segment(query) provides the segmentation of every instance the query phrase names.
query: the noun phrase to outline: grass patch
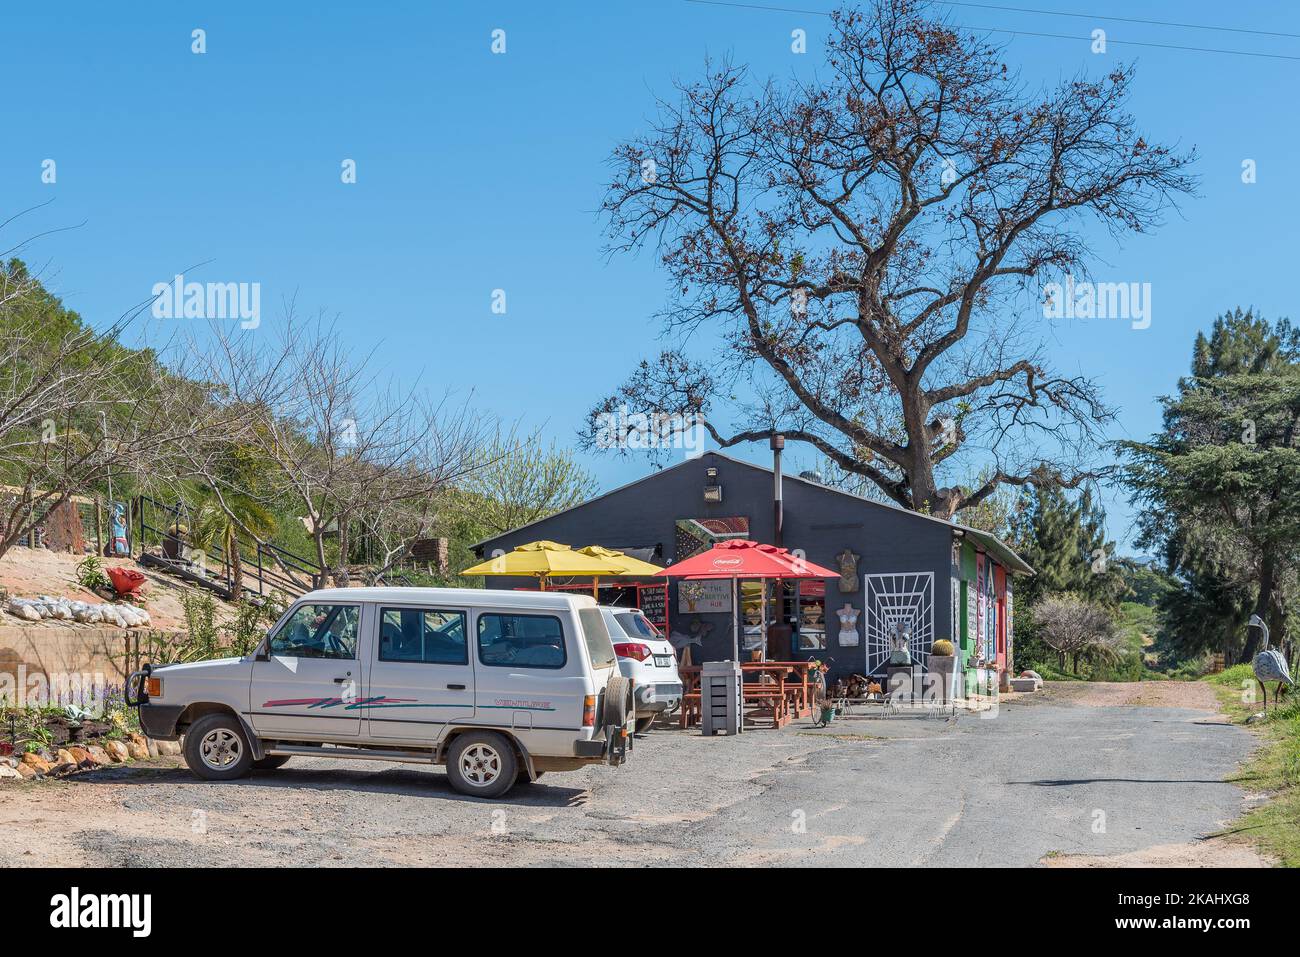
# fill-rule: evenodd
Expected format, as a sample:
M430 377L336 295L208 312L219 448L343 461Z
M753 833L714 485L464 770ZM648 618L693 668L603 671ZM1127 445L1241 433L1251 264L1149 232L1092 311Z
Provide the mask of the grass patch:
M1062 671L1051 665L1043 665L1036 669L1042 678L1046 681L1075 681L1080 682L1088 680L1084 675L1076 675L1068 671Z
M1218 674L1208 676L1204 679L1213 684L1221 686L1229 686L1235 689L1242 689L1246 683L1254 684L1255 680L1251 665L1247 663L1231 666Z
M1252 791L1267 794L1270 802L1253 809L1223 832L1226 836L1250 841L1285 867L1300 867L1300 701L1293 691L1282 708L1273 711L1271 703L1268 719L1250 727L1264 739L1262 745L1236 775L1227 779ZM1254 677L1250 664L1241 664L1204 679L1216 687L1225 712L1234 723L1244 723L1247 718L1262 709L1256 685L1253 698L1245 699L1246 682L1253 683Z

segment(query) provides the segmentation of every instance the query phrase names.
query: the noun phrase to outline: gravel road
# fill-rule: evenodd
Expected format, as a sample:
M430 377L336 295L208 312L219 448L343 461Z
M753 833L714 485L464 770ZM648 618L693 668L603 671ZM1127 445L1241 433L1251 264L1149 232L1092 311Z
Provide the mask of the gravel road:
M1254 738L1216 715L1212 693L1206 687L1149 685L1062 685L1003 704L994 718L848 717L821 731L799 721L781 732L752 731L730 740L658 728L637 743L628 766L549 775L494 802L462 797L451 790L439 768L298 758L282 769L228 784L201 783L173 762L113 768L69 779L0 785L0 866L444 865L819 865L1258 864L1262 861L1242 846L1201 840L1241 813L1247 796L1224 780L1250 752Z

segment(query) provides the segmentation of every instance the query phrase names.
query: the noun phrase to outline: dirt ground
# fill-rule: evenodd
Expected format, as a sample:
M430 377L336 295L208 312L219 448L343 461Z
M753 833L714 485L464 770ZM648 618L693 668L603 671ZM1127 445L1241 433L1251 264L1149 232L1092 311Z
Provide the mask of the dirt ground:
M103 603L106 599L80 586L77 581L75 568L86 556L55 552L42 548L32 549L20 546L12 549L0 560L0 584L11 596L34 598L41 594L49 594L88 602ZM125 558L101 558L102 567L128 567L141 572L150 582L145 593L152 627L163 630L174 630L184 625L184 616L179 597L189 588L177 581ZM27 625L31 624L0 610L0 625ZM51 628L70 627L67 622L47 621L37 625Z
M662 724L638 742L627 766L549 775L491 802L452 792L441 768L297 758L284 768L226 784L201 783L174 761L109 768L66 780L0 784L0 866L49 865L82 866L490 866L494 865L857 866L1263 866L1269 863L1247 848L1211 837L1242 813L1250 798L1225 780L1255 746L1252 734L1218 717L1213 698L1194 685L1070 685L1009 699L994 715L939 719L912 715L842 718L820 731L804 719L783 730L710 738ZM1107 827L1094 826L1103 810Z
M1248 846L1215 838L1211 838L1192 844L1159 845L1115 856L1055 855L1046 858L1041 862L1047 868L1259 868L1270 867L1272 863Z
M1125 682L1046 682L1044 699L1088 707L1163 707L1200 709L1218 713L1219 707L1214 688L1203 682L1159 681Z

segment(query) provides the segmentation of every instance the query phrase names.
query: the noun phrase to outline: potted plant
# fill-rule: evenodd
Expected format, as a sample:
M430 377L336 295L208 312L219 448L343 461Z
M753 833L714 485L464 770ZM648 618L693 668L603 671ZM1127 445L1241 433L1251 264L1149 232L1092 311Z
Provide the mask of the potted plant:
M945 639L938 639L933 642L930 649L928 666L931 673L936 676L940 691L939 696L941 702L947 703L951 694L953 676L956 669L957 659L955 653L955 647L952 641Z

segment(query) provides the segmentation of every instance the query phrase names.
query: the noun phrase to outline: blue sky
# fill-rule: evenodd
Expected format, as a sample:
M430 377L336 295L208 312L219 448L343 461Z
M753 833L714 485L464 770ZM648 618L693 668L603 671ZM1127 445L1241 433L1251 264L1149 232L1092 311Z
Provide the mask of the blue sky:
M762 76L810 75L821 64L825 17L659 0L638 2L456 3L426 1L366 5L103 3L10 6L0 36L0 81L7 93L0 158L0 217L54 199L0 235L0 247L47 228L83 224L40 240L23 253L67 303L95 324L106 323L184 267L207 262L189 280L261 282L265 325L275 322L281 298L296 295L300 310L337 313L342 334L396 374L468 393L483 407L570 445L585 411L643 356L660 348L654 315L665 301L665 277L652 254L606 260L598 216L608 150L641 128L657 93L700 72L705 56L729 54ZM1145 436L1159 425L1157 398L1186 370L1194 333L1236 303L1276 316L1292 313L1300 129L1293 120L1300 61L1122 46L1094 56L1086 41L998 33L1008 60L1034 86L1133 60L1139 66L1132 109L1153 139L1198 147L1201 190L1157 231L1118 246L1099 236L1097 278L1152 283L1151 328L1133 331L1126 322L1064 321L1044 330L1058 368L1096 375L1121 414L1113 436ZM1300 57L1300 40L950 6L952 19L967 26L1086 36L1098 26L1119 40L1247 50ZM1272 3L1151 2L1023 0L1009 5L1300 34L1300 11ZM650 467L642 460L592 456L586 461L606 488L636 478ZM1124 542L1132 521L1122 495L1107 493L1112 535ZM544 403L536 400L538 381L571 383ZM790 33L807 30L808 54L791 54ZM792 0L772 5L829 11L832 3ZM507 54L491 53L491 31L506 30ZM344 159L357 161L357 183L339 182ZM41 183L42 160L57 161L57 183ZM207 53L191 53L193 29L206 30ZM1258 182L1242 184L1241 163L1256 160ZM507 313L492 314L491 295L505 289ZM765 447L739 453L766 462ZM813 464L811 453L796 453L796 466Z

